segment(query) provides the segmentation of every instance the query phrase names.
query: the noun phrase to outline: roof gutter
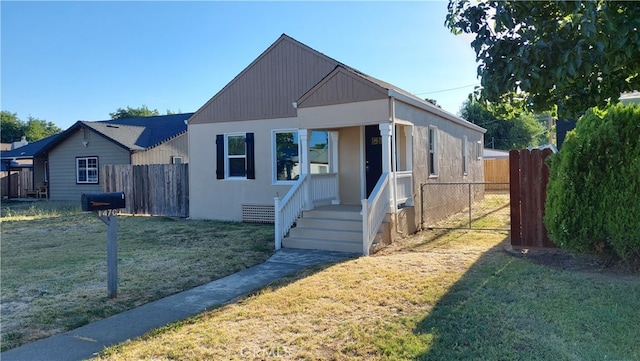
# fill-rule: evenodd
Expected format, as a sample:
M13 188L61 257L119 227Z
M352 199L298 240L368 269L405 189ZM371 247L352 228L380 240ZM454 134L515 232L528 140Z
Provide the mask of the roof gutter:
M434 114L442 117L455 123L476 131L483 133L486 133L487 130L477 125L456 116L442 109L430 104L412 97L408 96L393 89L388 89L388 96L397 99L397 100Z

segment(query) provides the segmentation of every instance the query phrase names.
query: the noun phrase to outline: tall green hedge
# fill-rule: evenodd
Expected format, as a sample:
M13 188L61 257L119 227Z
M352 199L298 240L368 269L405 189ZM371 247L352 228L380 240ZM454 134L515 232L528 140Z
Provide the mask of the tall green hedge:
M553 241L561 247L583 251L596 251L604 249L611 249L624 260L640 259L640 105L628 106L616 105L604 111L591 110L577 121L576 129L568 134L561 151L551 158L551 175L548 187L544 222Z

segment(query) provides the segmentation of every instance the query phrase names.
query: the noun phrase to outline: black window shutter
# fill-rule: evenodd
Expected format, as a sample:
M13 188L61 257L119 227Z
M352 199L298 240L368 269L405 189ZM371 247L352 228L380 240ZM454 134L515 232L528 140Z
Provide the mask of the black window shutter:
M224 135L219 133L216 137L216 179L224 179L225 172L224 169Z
M254 133L246 133L246 160L247 164L246 167L247 179L255 179L255 152L254 137Z

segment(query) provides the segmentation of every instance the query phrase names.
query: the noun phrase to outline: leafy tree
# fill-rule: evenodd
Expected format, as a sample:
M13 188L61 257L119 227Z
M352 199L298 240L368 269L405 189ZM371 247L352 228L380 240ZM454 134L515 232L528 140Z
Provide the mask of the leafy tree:
M48 137L48 136L62 132L62 130L53 123L42 120L29 116L24 128L24 134L28 141L34 141Z
M2 111L1 116L1 138L3 143L11 143L20 140L22 136L25 136L28 141L33 142L61 132L62 130L53 123L42 120L29 116L27 121L25 122L19 119L16 113L12 113L8 111Z
M640 89L640 8L636 2L598 0L594 1L493 1L471 2L464 0L449 0L446 24L454 34L466 33L475 34L475 39L471 43L479 63L478 72L482 86L481 94L484 99L496 104L509 103L517 109L550 110L557 104L562 116L574 116L594 106L604 106L611 100L616 101L622 92Z
M24 125L22 121L18 118L16 113L12 113L8 111L1 111L0 118L0 137L2 143L11 143L20 140L23 135L24 135L23 131Z
M460 114L465 119L486 129L485 140L485 146L489 145L494 148L507 150L508 149L521 149L530 146L535 146L545 142L545 127L540 123L535 115L529 112L523 113L517 116L505 119L492 113L486 103L476 100L470 95L468 99L463 105Z
M142 105L142 106L138 108L133 108L127 105L126 109L119 108L114 112L108 115L113 119L121 119L130 118L145 117L161 115L160 114L157 109L149 110L146 105Z

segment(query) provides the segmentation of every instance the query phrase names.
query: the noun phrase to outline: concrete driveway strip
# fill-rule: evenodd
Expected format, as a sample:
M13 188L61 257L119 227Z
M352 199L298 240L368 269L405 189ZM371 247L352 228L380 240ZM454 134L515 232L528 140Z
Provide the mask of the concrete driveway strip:
M76 361L90 358L105 348L142 335L154 329L217 307L237 298L248 294L284 277L310 266L341 261L358 256L339 252L292 249L282 249L274 254L270 259L263 263L209 283L141 306L100 321L95 322L73 330L12 349L0 354L1 361Z

